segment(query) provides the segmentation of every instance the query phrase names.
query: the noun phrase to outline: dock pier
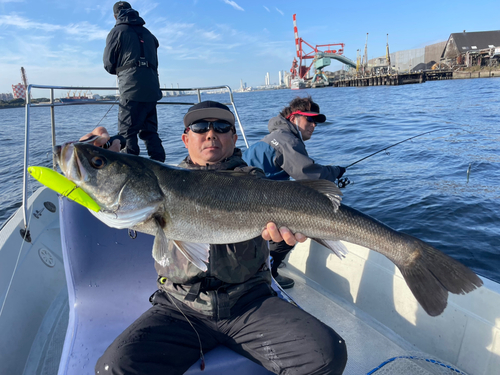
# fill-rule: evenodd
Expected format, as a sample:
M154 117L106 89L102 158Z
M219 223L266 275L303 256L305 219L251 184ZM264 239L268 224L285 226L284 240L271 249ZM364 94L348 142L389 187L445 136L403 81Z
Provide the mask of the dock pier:
M331 85L335 87L361 87L366 86L399 85L419 83L423 83L428 80L434 80L453 79L453 71L442 71L415 72L388 74L379 74L366 76L343 78L331 82Z

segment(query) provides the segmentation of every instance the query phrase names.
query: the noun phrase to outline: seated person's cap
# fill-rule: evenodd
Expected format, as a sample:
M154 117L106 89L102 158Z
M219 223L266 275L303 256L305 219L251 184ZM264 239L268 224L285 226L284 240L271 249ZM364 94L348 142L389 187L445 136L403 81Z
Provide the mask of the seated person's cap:
M320 110L319 105L315 104L317 103L312 103L311 106L310 110L306 111L295 111L291 113L288 117L292 115L298 114L299 115L306 116L315 117L315 122L318 123L323 123L327 120L325 115L320 113Z
M114 15L118 15L119 11L123 9L130 9L132 8L130 4L127 2L123 1L119 1L114 4L113 9Z
M186 128L190 125L196 121L201 120L207 118L214 118L222 120L229 122L233 127L235 124L235 118L233 114L226 105L213 101L204 101L190 107L188 111L184 117L184 124Z

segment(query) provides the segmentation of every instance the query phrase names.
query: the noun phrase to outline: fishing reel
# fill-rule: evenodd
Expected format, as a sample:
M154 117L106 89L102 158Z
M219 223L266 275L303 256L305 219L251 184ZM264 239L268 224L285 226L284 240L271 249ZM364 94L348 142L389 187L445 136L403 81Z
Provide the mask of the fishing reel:
M348 177L338 178L337 183L338 187L342 189L343 188L344 188L352 182L347 178Z

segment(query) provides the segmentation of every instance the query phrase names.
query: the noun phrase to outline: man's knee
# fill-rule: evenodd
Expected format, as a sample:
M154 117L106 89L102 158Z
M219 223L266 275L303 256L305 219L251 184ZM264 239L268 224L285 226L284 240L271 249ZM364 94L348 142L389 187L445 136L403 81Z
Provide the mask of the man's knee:
M347 360L347 348L344 340L338 335L339 339L335 339L335 342L332 349L330 353L328 353L327 360L327 364L325 370L327 371L321 373L334 375L338 375L342 374L346 366Z
M316 331L314 335L315 339L311 344L307 356L313 359L308 374L321 375L339 375L343 373L347 362L347 350L345 340L332 329L323 325L324 329L320 331Z
M122 353L122 349L110 346L102 356L98 360L95 367L95 374L104 375L111 375L126 374L127 370L123 366L124 363L128 362L127 359L126 353Z

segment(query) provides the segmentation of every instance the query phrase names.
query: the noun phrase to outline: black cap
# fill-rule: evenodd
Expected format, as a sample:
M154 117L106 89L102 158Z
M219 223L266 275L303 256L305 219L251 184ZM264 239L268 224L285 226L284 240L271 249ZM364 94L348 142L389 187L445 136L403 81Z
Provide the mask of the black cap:
M307 115L311 117L315 117L316 122L319 123L323 123L326 121L326 117L325 115L320 113L320 109L319 105L313 102L312 101L311 106L309 111L305 111L303 112L308 114Z
M190 125L196 121L207 118L213 118L223 120L228 122L234 126L235 124L235 118L233 114L226 105L213 101L204 101L190 107L188 111L184 117L184 124L186 128Z
M130 4L128 2L122 1L118 1L120 2L116 2L113 6L113 9L114 15L118 15L119 11L123 9L130 9L132 8Z

